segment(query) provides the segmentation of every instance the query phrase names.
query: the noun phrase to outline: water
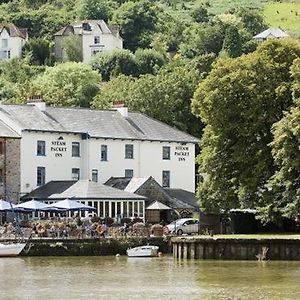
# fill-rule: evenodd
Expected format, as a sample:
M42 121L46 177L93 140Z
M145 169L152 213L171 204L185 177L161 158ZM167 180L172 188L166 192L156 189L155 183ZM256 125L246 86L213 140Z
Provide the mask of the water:
M269 261L265 262L251 261L192 261L184 260L178 261L168 256L158 258L97 257L38 257L0 258L0 299L40 299L44 300L57 299L205 299L295 299L300 298L300 262Z

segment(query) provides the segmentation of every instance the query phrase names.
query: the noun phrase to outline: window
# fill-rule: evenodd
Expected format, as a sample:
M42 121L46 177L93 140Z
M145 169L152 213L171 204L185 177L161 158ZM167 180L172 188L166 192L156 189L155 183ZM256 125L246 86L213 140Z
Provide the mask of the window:
M45 167L37 167L37 186L40 186L45 184Z
M162 151L163 149L162 157L163 155L163 160L170 160L170 147L168 146L163 146L163 147Z
M102 52L103 51L98 49L94 49L91 51L91 55L94 56L98 53Z
M125 169L125 177L132 178L133 176L133 170L131 169Z
M100 44L100 36L94 36L94 44Z
M126 144L125 147L125 158L128 159L133 159L133 155L134 157L133 153L134 149L133 151L133 145L131 144Z
M107 145L101 145L101 161L107 161Z
M98 182L98 170L97 169L93 169L92 172L92 181L94 182Z
M80 179L80 169L78 168L72 168L72 180L77 181Z
M165 170L163 171L162 172L162 186L165 187L170 187L170 171Z
M46 155L45 150L45 146L46 142L44 141L37 141L37 155L40 156L44 156Z
M6 39L2 39L2 48L7 48L8 46L8 40Z
M78 142L72 142L72 157L80 157L80 143Z

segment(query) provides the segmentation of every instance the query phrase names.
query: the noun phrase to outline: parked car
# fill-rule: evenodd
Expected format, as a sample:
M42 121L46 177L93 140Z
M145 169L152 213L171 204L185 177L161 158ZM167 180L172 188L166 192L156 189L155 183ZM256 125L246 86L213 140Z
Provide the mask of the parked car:
M199 227L199 220L191 218L183 218L174 221L168 225L167 226L169 230L170 233L174 233L178 235L198 233Z

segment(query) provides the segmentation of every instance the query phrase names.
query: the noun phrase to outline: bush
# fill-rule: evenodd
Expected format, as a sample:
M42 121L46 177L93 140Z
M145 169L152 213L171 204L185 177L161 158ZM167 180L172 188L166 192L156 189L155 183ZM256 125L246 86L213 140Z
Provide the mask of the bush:
M236 210L235 211L231 211L230 214L232 229L233 233L238 234L249 234L256 233L258 230L258 222L255 218L256 213L250 211Z

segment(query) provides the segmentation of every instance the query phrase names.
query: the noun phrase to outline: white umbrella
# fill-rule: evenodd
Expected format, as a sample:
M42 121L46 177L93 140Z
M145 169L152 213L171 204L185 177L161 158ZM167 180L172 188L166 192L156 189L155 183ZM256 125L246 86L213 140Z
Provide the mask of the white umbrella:
M12 211L12 209L16 206L11 203L7 201L5 201L1 199L0 202L0 211Z
M60 210L67 211L76 211L80 210L91 211L96 211L96 209L94 207L83 204L74 200L69 199L65 199L52 204L45 207L44 208L43 210L49 211L53 210L56 211Z
M21 211L25 210L26 211L40 211L44 209L47 205L45 203L32 199L32 200L19 204L14 207L17 211L18 210L20 209Z

